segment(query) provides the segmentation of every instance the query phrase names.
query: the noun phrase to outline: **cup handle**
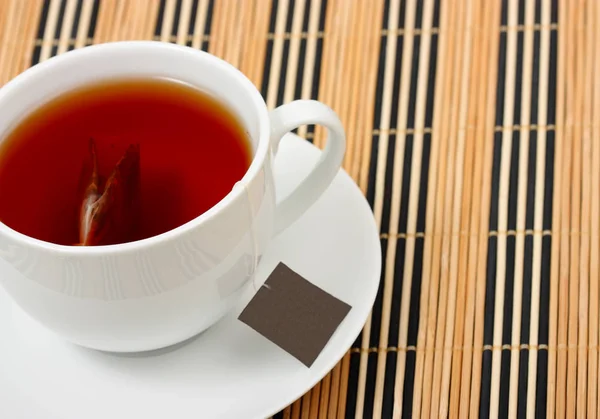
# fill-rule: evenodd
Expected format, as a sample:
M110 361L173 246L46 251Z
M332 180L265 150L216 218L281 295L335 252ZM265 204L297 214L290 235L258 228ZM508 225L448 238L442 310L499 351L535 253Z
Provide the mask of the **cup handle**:
M299 218L308 208L314 204L331 183L340 169L344 155L346 146L345 133L341 122L337 115L331 108L320 102L312 100L298 100L278 107L270 112L271 130L271 142L273 153L277 154L279 143L285 134L302 125L318 124L327 128L328 134L326 145L317 163L309 174L291 194L278 204L275 213L275 234L279 234Z

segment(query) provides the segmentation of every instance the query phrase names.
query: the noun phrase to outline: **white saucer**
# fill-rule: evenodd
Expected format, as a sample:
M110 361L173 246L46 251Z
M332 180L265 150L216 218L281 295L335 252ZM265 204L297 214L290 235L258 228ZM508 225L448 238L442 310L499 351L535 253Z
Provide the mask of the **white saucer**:
M301 219L276 239L262 261L258 271L257 284L262 284L278 262L282 261L312 282L353 307L312 367L308 368L241 322L236 319L255 290L250 290L236 311L192 341L168 351L143 355L116 355L88 350L67 343L44 329L11 303L4 292L0 290L0 418L42 419L199 418L263 418L276 413L300 397L328 373L343 356L358 335L368 316L377 292L381 268L381 253L378 233L371 211L360 190L346 173L340 172L328 191ZM319 157L318 148L290 134L282 141L275 165L278 191L284 196L299 182Z

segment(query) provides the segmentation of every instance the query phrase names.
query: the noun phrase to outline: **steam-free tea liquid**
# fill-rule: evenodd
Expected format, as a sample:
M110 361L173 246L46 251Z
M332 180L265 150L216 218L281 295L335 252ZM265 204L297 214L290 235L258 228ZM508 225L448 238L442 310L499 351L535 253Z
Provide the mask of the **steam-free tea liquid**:
M94 139L98 157L98 170L103 180L107 178L130 144L140 145L140 193L139 226L133 239L143 239L171 230L199 216L227 195L248 169L252 157L249 143L242 125L226 106L203 92L182 83L158 78L148 79L116 80L83 87L63 95L35 109L0 141L0 221L19 232L38 239L62 245L78 244L79 211L81 203L80 186L82 166L89 156L90 139Z

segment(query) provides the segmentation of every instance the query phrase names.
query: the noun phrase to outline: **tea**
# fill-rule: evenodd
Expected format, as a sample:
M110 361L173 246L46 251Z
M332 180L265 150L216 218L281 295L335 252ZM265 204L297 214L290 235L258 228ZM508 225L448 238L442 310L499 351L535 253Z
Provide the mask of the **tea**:
M110 189L107 181L113 173L113 183L120 185L128 180L114 177L115 167L133 145L139 154L138 204L128 218L138 221L129 235L112 234L111 240L99 244L113 244L155 236L182 225L205 212L228 194L235 183L243 177L252 160L251 149L244 128L234 115L216 99L188 85L167 79L152 78L115 80L86 86L65 94L36 109L16 126L0 143L0 221L16 231L41 240L63 245L80 244L82 197L82 181L89 181L90 177L82 178L82 169L90 159L90 147L93 143L101 189ZM110 211L116 212L124 210L117 206ZM130 196L132 188L123 192Z

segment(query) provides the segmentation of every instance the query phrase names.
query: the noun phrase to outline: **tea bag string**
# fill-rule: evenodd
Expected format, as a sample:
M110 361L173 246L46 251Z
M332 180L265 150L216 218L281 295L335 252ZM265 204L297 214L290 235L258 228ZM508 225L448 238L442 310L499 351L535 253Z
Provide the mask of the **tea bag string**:
M247 213L249 230L248 235L249 233L252 249L251 262L248 266L247 274L251 277L252 284L255 292L261 287L256 284L256 272L258 264L258 239L255 232L254 223L256 216L248 188L241 182L237 182L235 186L243 188L243 194L245 195L247 203Z

